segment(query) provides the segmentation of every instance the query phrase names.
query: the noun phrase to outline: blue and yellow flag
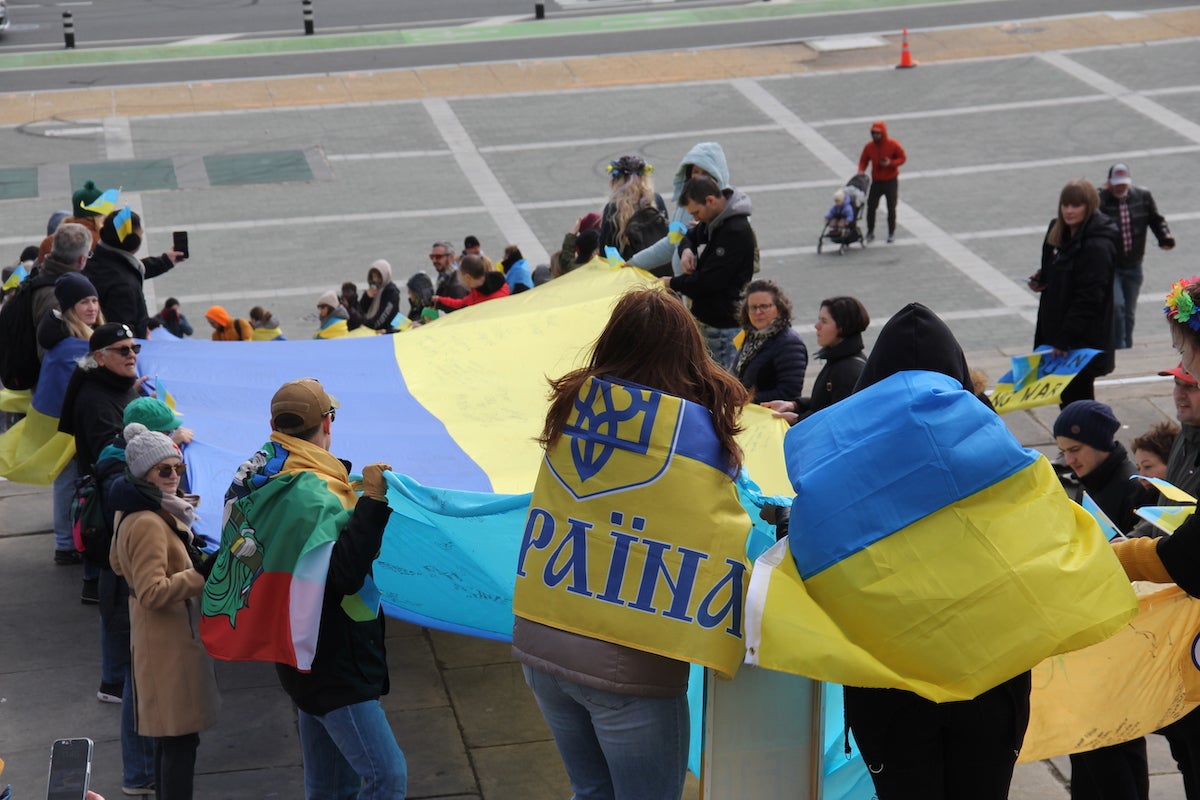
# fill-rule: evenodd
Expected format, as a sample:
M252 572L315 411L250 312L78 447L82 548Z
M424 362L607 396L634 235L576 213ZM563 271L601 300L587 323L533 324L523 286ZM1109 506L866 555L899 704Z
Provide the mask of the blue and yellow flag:
M82 205L82 208L102 217L106 216L114 211L120 195L120 188L111 188L106 190L94 201L90 204Z
M9 277L0 288L6 291L16 288L28 275L28 271L23 264L17 264Z
M1046 458L1019 446L1001 420L953 379L935 372L900 372L801 422L785 438L785 456L796 493L789 538L756 561L747 604L748 662L847 685L906 689L938 702L971 698L1053 655L1091 645L1114 633L1136 613L1136 602L1121 567L1092 517L1066 496Z
M656 390L594 378L583 384L561 439L548 450L535 484L518 561L512 610L516 615L558 628L713 668L726 675L735 673L744 656L742 613L748 567L744 552L751 525L729 470L729 453L720 446L708 409Z
M132 211L127 204L116 215L113 219L113 226L119 241L124 242L127 236L131 235L133 231Z
M990 399L997 412L1001 414L1034 407L1059 403L1062 391L1093 357L1101 351L1093 349L1083 349L1073 350L1060 357L1054 357L1051 350L1047 348L1032 353L1011 358L1011 369L999 379Z

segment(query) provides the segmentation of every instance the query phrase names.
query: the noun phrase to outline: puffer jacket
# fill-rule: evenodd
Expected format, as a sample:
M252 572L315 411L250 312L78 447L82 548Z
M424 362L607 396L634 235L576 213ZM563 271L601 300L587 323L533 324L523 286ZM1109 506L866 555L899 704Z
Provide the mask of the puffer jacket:
M527 666L582 685L607 691L638 696L673 697L686 693L690 666L685 662L559 629L516 616L514 620L512 653L516 659Z
M1101 351L1079 374L1095 376L1107 374L1114 369L1113 284L1117 253L1120 247L1120 231L1107 215L1097 211L1081 224L1075 235L1059 248L1043 240L1042 267L1036 277L1045 288L1041 291L1033 347L1048 345L1064 351L1082 348L1093 348Z

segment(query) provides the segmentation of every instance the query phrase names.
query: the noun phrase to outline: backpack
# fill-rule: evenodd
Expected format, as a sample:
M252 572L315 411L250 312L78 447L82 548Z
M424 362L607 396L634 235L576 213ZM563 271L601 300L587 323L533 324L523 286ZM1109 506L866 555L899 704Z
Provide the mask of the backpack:
M87 560L97 564L107 565L113 535L110 518L105 512L101 498L100 484L98 478L92 474L86 474L77 479L69 510L75 547Z
M0 308L0 376L0 384L11 390L28 390L34 388L39 377L41 363L38 357L36 336L38 320L33 319L33 295L37 288L54 285L54 276L43 276L37 269L20 284L15 292Z
M622 258L628 258L657 242L667 236L669 227L666 216L654 205L641 207L628 221L620 238L624 245L621 249Z

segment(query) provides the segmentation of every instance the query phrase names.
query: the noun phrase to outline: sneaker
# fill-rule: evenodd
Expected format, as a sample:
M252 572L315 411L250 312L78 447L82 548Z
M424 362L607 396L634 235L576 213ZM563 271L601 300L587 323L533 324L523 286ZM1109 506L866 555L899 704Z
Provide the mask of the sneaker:
M888 244L894 243L895 238L895 234L889 233L886 240Z
M122 786L121 790L125 795L134 796L151 796L155 795L156 791L154 784L149 786L133 787Z
M97 698L100 702L118 704L122 703L123 685L115 683L106 683L102 682L97 693Z
M98 584L98 579L83 579L80 599L82 604L87 605L99 605Z
M69 565L74 565L82 563L82 556L78 551L72 550L56 550L54 557L54 564L62 566Z
M865 238L865 242L873 242L875 237L873 231L868 231Z

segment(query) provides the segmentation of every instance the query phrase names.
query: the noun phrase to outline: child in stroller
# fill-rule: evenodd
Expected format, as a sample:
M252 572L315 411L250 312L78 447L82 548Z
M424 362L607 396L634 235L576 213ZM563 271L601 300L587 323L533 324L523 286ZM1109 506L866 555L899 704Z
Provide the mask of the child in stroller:
M865 248L865 242L858 225L869 187L869 178L864 175L855 175L844 187L837 190L834 195L834 203L825 217L825 224L818 242L818 254L822 249L822 245L826 239L839 246L839 252L844 254L851 244L858 241Z

